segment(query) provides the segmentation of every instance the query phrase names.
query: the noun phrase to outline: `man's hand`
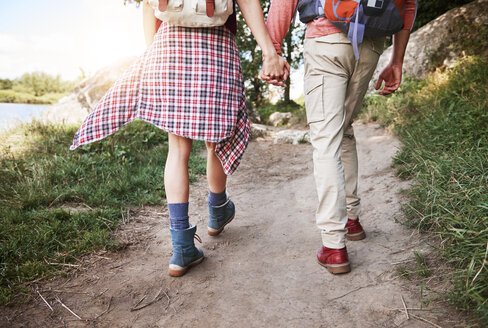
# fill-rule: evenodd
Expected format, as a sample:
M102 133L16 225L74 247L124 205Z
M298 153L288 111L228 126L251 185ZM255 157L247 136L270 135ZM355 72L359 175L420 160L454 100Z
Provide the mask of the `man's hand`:
M384 69L379 76L375 89L378 90L380 89L384 80L385 85L382 91L378 93L385 96L394 93L399 87L401 83L402 79L402 65L395 65L391 63Z
M382 91L379 92L380 95L387 95L391 94L396 91L399 87L401 83L402 77L402 70L404 57L406 49L410 34L410 30L404 29L396 33L393 38L393 52L392 57L390 63L386 67L381 73L378 79L375 89L379 90L384 80L385 85Z
M288 78L290 70L290 66L284 58L275 54L274 56L270 57L263 56L263 66L260 75L261 79L262 79L268 83L278 86L284 87L287 85L283 82Z

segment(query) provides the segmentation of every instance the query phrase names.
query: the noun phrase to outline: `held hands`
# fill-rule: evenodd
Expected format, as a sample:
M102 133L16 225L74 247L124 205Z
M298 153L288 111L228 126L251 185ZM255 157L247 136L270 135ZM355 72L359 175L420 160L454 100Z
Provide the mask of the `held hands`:
M284 58L276 54L269 56L263 56L263 64L260 76L262 79L268 83L279 86L284 87L286 86L284 82L288 78L290 70L290 66Z
M389 63L381 73L379 76L375 89L379 91L384 80L385 84L383 90L378 93L385 96L394 93L399 87L401 83L402 77L402 65L395 64Z

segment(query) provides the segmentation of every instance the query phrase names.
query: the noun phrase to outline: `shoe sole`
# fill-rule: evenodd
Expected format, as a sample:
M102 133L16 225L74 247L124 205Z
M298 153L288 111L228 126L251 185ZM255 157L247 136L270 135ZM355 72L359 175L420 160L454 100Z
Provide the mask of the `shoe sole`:
M212 228L208 228L208 235L212 236L216 236L220 234L224 229L226 225L227 225L234 219L235 215L235 212L231 219L224 224L220 229L216 230L209 230Z
M361 231L361 232L353 234L346 234L346 239L352 241L356 241L361 240L366 238L366 235L364 231Z
M351 271L349 262L348 262L344 264L339 264L335 265L331 264L325 264L317 260L318 264L319 264L324 267L327 268L328 271L333 274L340 274L347 273Z
M203 261L205 257L204 256L192 262L188 265L180 270L174 270L170 268L169 269L169 275L173 277L178 277L182 276L191 268L199 264Z

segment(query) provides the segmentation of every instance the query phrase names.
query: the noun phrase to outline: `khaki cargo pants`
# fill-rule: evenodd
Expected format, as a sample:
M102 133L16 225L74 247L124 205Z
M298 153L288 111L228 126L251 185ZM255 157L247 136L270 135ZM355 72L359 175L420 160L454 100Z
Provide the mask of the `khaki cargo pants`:
M351 124L359 112L366 92L384 45L384 38L373 39L365 39L359 48L360 60L356 61L351 44L345 34L337 33L321 37L305 39L304 48L305 75L304 79L306 111L313 151L314 174L319 203L316 213L316 223L322 234L323 245L330 248L341 248L345 246L346 223L348 218L355 219L359 217L360 199L357 193L358 181L358 164L354 131Z

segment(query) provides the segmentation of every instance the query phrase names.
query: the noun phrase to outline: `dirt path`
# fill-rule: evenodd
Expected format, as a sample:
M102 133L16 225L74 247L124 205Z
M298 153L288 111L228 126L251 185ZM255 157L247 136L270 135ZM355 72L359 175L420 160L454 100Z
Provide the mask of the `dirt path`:
M118 235L127 243L127 249L114 253L95 254L69 276L39 286L41 294L54 307L52 313L39 297L27 306L1 310L0 321L9 327L316 327L434 327L429 323L412 317L408 320L403 312L402 295L409 308L420 308L419 290L405 288L406 282L396 273L395 264L413 259L412 249L425 250L423 243L416 233L395 222L400 216L401 190L409 185L394 177L390 164L398 145L395 139L374 125L360 125L356 127L360 162L360 192L363 204L362 221L367 233L366 240L347 243L353 271L347 275L333 276L316 263L315 254L321 243L320 234L313 223L316 198L312 170L312 150L310 145L273 144L269 141L252 142L240 168L230 182L229 192L237 207L236 218L219 237L211 238L206 233L206 184L203 178L191 188L191 222L198 225L206 260L182 278L171 278L166 273L171 251L167 214L165 208L147 208L134 211ZM464 326L456 314L445 309L440 311L411 312L442 327ZM80 321L59 303L61 302L84 320ZM145 306L155 299L154 303L134 312L131 308Z

